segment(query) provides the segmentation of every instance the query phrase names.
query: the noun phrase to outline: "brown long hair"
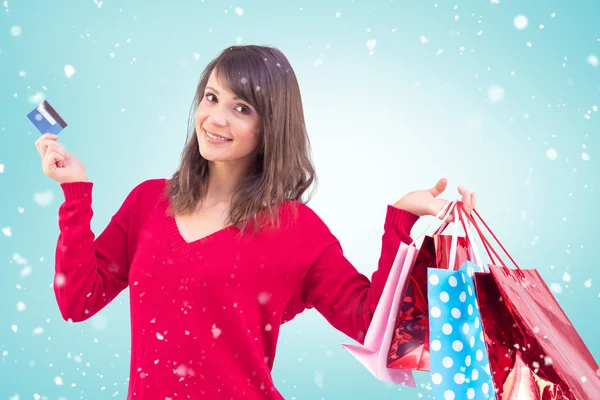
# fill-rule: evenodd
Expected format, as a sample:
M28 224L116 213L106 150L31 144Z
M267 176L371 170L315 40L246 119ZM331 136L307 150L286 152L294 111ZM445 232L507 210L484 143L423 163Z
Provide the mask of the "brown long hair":
M236 225L242 232L251 221L255 231L267 224L279 225L279 207L287 200L306 202L311 198L311 192L305 199L301 198L312 184L316 185L316 176L310 153L310 142L307 134L299 85L295 74L286 56L279 49L269 46L246 45L228 47L206 66L200 78L190 112L187 137L179 168L173 175L167 189L172 212L178 214L192 213L201 201L205 192L208 175L208 161L200 155L195 125L195 113L203 96L210 74L214 70L233 93L254 107L262 119L263 140L257 153L256 167L235 192L229 210L227 225Z

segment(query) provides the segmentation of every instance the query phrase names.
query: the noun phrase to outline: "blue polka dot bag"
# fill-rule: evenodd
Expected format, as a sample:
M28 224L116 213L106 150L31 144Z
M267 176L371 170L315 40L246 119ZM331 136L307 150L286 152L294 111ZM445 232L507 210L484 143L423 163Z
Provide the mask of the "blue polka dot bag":
M482 271L482 263L474 243L470 242L476 263L467 260L457 271L452 264L446 269L428 268L428 295L430 343L431 400L496 399L496 397L477 299L473 275L476 270ZM454 263L456 248L456 228L450 250L449 264ZM468 225L463 225L468 238L473 238L469 231ZM455 229L458 224L458 212L454 211Z
M477 266L467 260L458 271L443 270L430 268L428 272L428 286L430 341L430 364L432 400L496 399L490 367L474 285L473 274Z

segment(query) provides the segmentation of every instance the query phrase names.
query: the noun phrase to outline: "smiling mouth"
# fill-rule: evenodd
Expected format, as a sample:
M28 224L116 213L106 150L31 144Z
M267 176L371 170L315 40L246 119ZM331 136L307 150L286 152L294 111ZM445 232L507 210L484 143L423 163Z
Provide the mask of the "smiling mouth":
M203 129L204 134L209 138L213 140L217 140L225 142L232 141L232 139L220 136L213 133L206 131L208 130Z

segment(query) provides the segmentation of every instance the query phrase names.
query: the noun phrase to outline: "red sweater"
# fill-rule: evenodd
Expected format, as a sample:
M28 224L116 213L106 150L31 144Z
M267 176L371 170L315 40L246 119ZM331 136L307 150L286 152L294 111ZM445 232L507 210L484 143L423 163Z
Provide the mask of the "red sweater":
M128 399L152 400L185 399L283 399L270 378L281 325L305 309L314 307L337 329L359 342L363 340L401 241L410 242L409 232L418 217L388 205L378 269L370 280L358 271L345 257L338 241L319 217L305 204L288 202L281 209L281 227L265 229L258 235L236 236L237 228L230 227L188 244L180 234L173 217L166 213L170 201L163 195L167 179L146 180L133 189L103 232L96 239L90 227L92 215L92 182L62 183L65 200L59 211L60 234L56 254L55 295L63 318L75 322L86 320L102 309L126 287L130 289L131 337L132 345ZM297 204L297 219L293 220L291 204Z

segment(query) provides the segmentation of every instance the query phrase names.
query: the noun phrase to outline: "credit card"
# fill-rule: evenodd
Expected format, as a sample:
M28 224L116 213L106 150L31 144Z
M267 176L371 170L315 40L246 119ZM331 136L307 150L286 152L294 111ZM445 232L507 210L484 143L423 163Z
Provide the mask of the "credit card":
M45 99L40 105L30 112L27 116L30 120L42 134L48 133L57 134L67 127L67 124L64 120L48 102Z

